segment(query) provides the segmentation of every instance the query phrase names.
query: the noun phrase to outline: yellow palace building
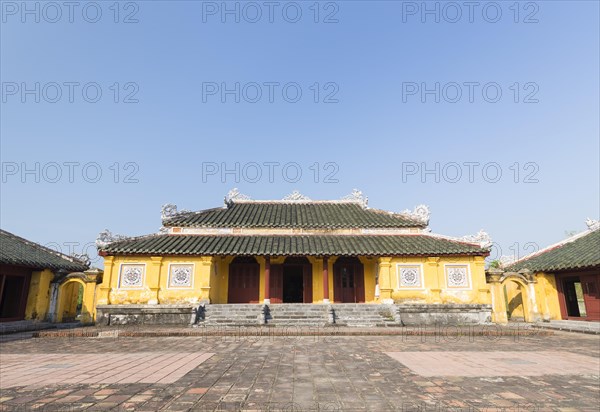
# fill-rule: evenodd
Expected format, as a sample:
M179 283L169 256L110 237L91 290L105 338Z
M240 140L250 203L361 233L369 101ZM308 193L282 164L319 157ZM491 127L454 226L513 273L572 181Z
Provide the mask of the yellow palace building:
M492 295L486 279L484 258L489 255L490 239L484 232L459 239L435 234L428 229L429 211L426 206L418 206L412 211L396 213L371 208L359 190L340 200L312 200L296 192L280 200L253 200L234 189L226 196L224 206L195 212L178 210L174 205L163 206L162 227L159 233L133 238L114 237L107 230L98 237L98 248L105 261L103 282L97 293L98 320L105 323L126 322L178 323L199 309L195 321L210 320L234 323L265 323L314 317L318 320L347 324L380 324L400 322L397 305L402 305L402 324L439 322L478 323L492 319ZM361 323L359 317L370 318Z

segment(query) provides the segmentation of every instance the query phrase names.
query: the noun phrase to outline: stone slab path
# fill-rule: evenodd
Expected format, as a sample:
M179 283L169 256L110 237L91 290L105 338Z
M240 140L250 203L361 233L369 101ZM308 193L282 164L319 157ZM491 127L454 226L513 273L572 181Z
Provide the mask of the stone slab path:
M74 411L78 410L149 411L365 411L597 411L600 404L600 336L556 331L552 335L460 336L437 334L390 336L240 336L138 337L59 337L31 338L0 343L0 411Z

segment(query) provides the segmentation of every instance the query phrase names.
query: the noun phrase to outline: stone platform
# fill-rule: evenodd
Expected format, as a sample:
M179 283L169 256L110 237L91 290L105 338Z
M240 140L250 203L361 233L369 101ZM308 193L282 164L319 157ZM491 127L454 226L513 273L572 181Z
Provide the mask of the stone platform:
M322 326L331 325L357 327L386 327L443 324L456 325L482 324L491 322L491 306L474 304L369 304L336 303L332 304L209 304L196 306L190 305L97 305L97 325L119 325L136 324L159 325L218 325L237 326L272 325Z

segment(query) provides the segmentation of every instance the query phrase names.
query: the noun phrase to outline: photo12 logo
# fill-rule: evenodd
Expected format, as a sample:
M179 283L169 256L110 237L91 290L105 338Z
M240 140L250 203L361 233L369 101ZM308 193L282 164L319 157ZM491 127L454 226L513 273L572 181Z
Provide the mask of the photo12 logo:
M497 183L504 179L510 179L515 183L524 183L528 184L539 183L537 175L540 169L538 163L530 161L522 163L517 162L504 166L497 162L488 162L484 163L477 161L466 161L460 162L453 161L449 162L436 162L432 163L422 162L401 162L402 183L408 183L409 181L425 183Z
M130 1L100 1L96 2L66 1L1 1L1 20L3 24L10 23L28 24L87 23L95 24L102 22L132 24L139 23L139 16L140 6L138 2Z
M339 90L339 85L335 82L316 82L309 84L303 84L292 81L283 83L274 81L260 82L248 82L244 83L238 82L211 82L202 82L202 103L216 102L225 104L226 103L277 103L281 102L288 103L297 103L301 101L309 101L313 103L339 103L337 96Z
M489 23L494 24L503 21L514 23L534 24L539 22L539 15L540 7L538 2L526 1L507 1L493 2L465 1L461 2L453 1L402 1L402 23L417 22L424 24L436 24L443 23L447 24L468 23Z
M339 165L335 162L325 162L323 163L315 162L308 166L295 162L282 163L278 161L267 161L262 163L256 162L235 162L231 163L221 162L202 162L202 182L206 183L210 180L216 180L222 183L238 183L242 181L248 183L272 183L279 182L296 183L300 182L303 178L308 179L315 183L339 183L339 179L336 176L339 171Z
M487 82L471 81L459 82L452 81L443 83L439 82L411 82L402 82L402 102L439 103L476 103L480 102L491 103L498 103L503 99L515 103L539 103L538 94L540 87L536 82L514 82L502 85L501 83L491 81Z
M202 1L202 23L208 23L215 22L224 24L231 23L237 24L242 23L254 24L261 23L289 23L293 24L305 21L315 23L333 24L338 23L340 6L339 2L327 1L291 1L287 2L273 1Z
M140 169L136 162L115 162L109 165L103 165L97 162L92 161L83 163L78 161L72 161L58 162L54 161L46 162L22 162L6 161L1 163L1 167L2 183L62 183L98 183L103 180L109 180L113 183L140 183L137 175Z
M2 103L77 103L81 102L88 103L97 103L103 101L114 103L140 103L137 95L139 91L139 85L135 82L115 82L104 84L92 81L88 82L69 81L57 82L53 81L47 82L16 82L10 81L1 83L1 93Z

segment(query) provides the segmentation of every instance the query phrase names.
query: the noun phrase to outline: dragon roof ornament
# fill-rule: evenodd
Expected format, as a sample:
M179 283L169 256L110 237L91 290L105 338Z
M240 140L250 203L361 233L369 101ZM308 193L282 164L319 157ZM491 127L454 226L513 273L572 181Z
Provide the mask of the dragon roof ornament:
M359 190L355 188L350 194L345 196L340 199L342 201L346 201L353 202L361 204L364 208L368 208L368 197L363 195L362 191Z
M589 218L587 218L586 221L586 225L587 225L589 230L592 231L598 230L600 227L600 221Z
M192 212L189 210L183 209L179 211L177 205L170 203L163 205L161 209L161 218L162 220L167 219L180 214L188 213Z
M502 255L498 260L501 269L509 266L518 260L515 255Z
M77 254L75 253L71 255L72 258L80 262L89 267L91 263L91 259L88 254Z
M464 241L471 243L475 243L479 244L482 248L486 248L491 246L493 242L489 234L484 231L485 230L480 230L477 234L473 235L467 235L460 238Z
M224 201L226 206L227 205L236 201L248 201L252 200L249 196L241 193L237 188L232 188L225 197Z
M113 234L112 232L107 229L104 229L106 230L100 232L95 242L97 247L100 248L104 247L110 244L111 243L122 240L127 239L127 236Z
M430 219L430 215L431 215L429 207L426 205L422 204L415 207L413 211L407 210L409 209L404 210L401 214L405 215L410 218L414 219L423 223L428 224Z

